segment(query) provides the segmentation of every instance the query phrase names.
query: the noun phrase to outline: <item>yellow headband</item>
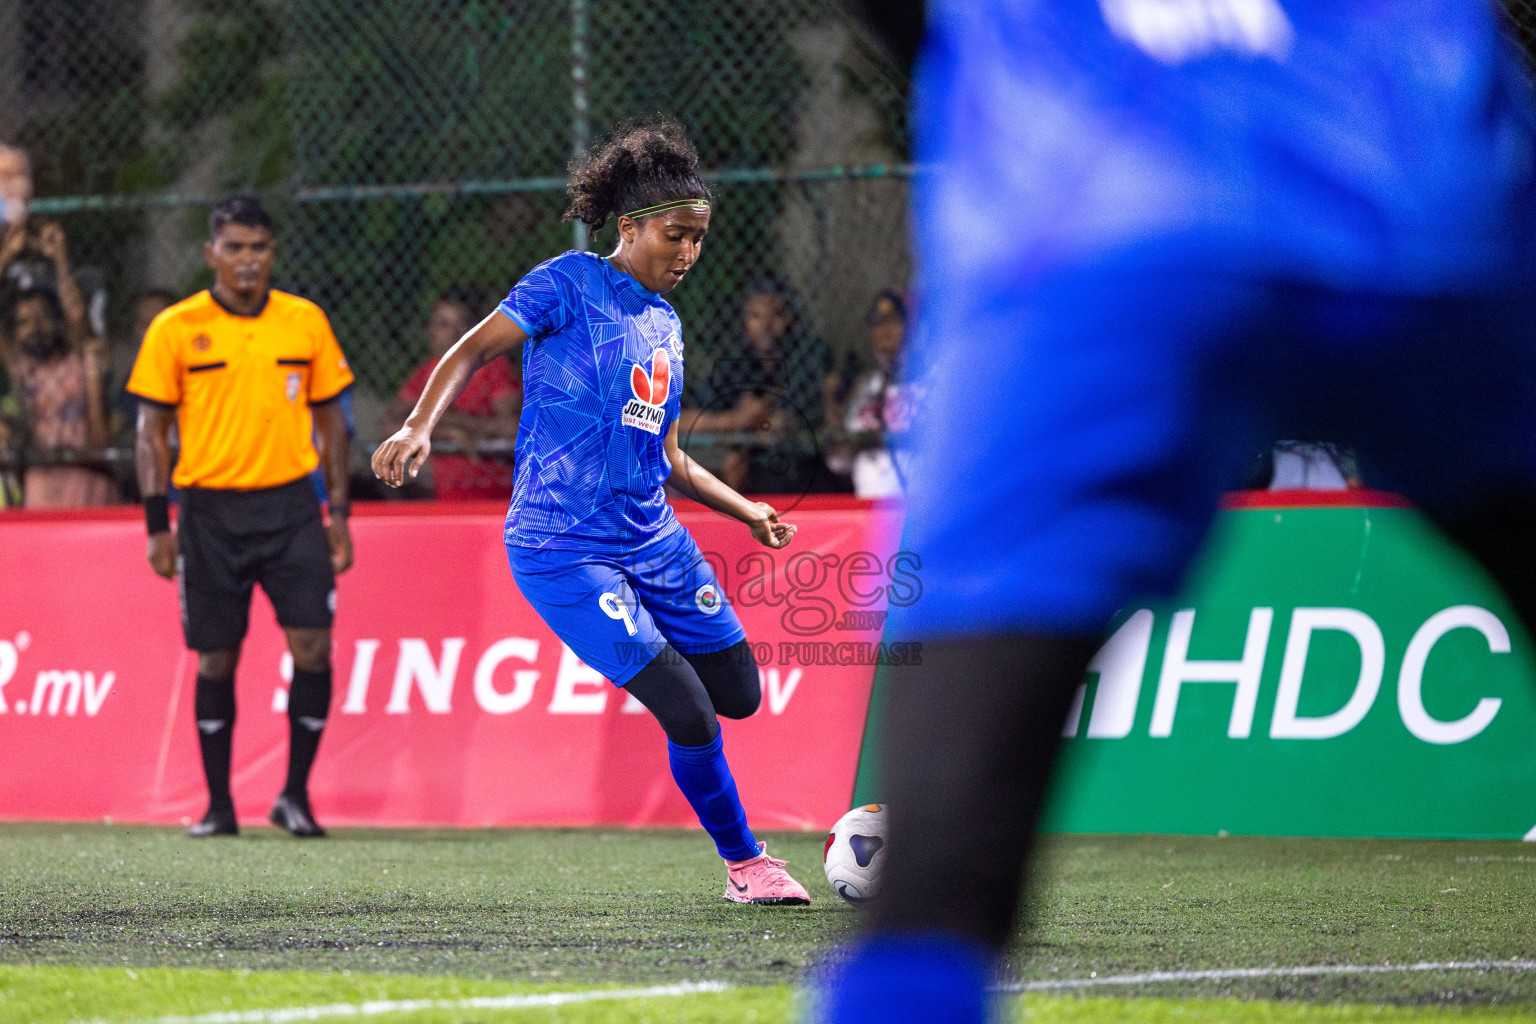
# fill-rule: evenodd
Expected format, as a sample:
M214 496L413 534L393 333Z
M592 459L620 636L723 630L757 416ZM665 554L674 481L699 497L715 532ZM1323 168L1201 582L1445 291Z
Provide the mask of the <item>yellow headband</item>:
M622 215L631 218L635 218L680 207L689 206L702 208L697 212L707 212L709 208L709 200L696 198L690 198L670 201L654 206L630 212Z

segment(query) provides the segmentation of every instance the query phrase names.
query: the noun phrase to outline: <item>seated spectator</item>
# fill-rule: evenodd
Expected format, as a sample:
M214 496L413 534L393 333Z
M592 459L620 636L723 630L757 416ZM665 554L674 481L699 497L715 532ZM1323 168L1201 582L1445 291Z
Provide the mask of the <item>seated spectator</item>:
M907 318L906 302L897 291L886 289L877 295L868 313L869 337L876 365L856 378L843 401L829 387L826 416L831 430L826 447L826 464L832 472L851 477L855 495L865 498L891 498L903 494L902 480L890 446L892 435L905 434L910 425L913 402L910 387L901 382L901 357Z
M108 439L109 422L105 396L106 344L85 332L83 314L71 320L55 293L42 289L21 290L12 305L9 324L12 347L8 360L8 373L19 396L24 423L26 463L23 485L26 508L56 508L111 504L120 500L117 484L101 467L101 452Z
M749 444L732 445L726 452L719 477L737 491L795 493L811 488L819 472L813 442L822 417L822 392L830 365L825 344L798 329L788 294L775 282L763 281L750 288L743 301L741 333L729 341L719 353L706 380L694 389L691 404L683 409L678 430L685 444L691 436L754 433Z
M440 500L509 499L513 483L513 467L509 458L484 457L476 451L485 441L515 441L522 400L520 379L509 359L499 358L481 368L470 380L449 411L443 416L433 435L435 445L453 445L459 452L434 454L432 462L433 495ZM396 432L418 401L437 362L473 325L480 309L478 299L467 289L449 289L436 301L429 316L426 334L431 355L414 370L381 419L380 428L383 437Z

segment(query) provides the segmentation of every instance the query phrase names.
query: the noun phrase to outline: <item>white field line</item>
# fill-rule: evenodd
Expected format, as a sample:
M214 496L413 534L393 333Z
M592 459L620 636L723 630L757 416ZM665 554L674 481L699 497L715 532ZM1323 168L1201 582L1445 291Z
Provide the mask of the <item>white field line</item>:
M604 989L450 999L379 1000L359 1003L343 1003L243 1011L230 1011L193 1015L176 1015L151 1018L145 1024L283 1024L332 1018L354 1018L430 1010L499 1009L537 1008L601 1001L678 997L693 994L723 992L731 987L724 982L687 983L628 989Z
M1472 961L1424 962L1397 964L1322 965L1308 966L1156 972L1098 977L1020 982L999 986L997 991L1011 993L1184 982L1342 975L1364 975L1421 972L1479 970L1536 971L1536 960L1476 960Z

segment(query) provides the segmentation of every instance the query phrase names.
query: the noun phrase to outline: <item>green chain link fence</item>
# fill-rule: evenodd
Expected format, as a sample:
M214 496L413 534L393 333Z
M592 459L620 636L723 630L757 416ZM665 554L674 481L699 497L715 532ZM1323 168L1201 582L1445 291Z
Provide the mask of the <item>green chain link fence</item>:
M531 266L577 243L601 249L561 221L565 168L573 153L620 119L666 110L688 126L717 192L716 212L703 263L675 297L689 346L689 380L707 379L712 359L740 337L742 297L754 282L771 278L791 297L795 322L783 356L792 361L824 346L834 367L867 354L864 314L878 289L905 286L908 276L906 83L835 0L506 0L0 0L0 137L30 151L37 183L32 213L64 225L77 273L96 296L97 325L112 339L119 385L132 360L134 297L156 286L184 295L207 284L200 248L210 198L235 190L257 190L279 221L278 286L312 298L327 311L357 373L359 442L375 440L377 411L426 355L424 323L434 297L449 286L468 286L483 295L483 313Z
M869 360L863 317L876 290L906 285L910 266L904 213L909 173L906 82L835 0L502 0L0 0L0 138L30 151L37 183L33 214L61 222L100 331L112 341L116 387L121 385L135 352L134 296L156 286L183 296L208 283L199 252L209 200L228 191L253 189L264 195L280 222L278 285L315 299L328 311L360 379L357 406L360 448L376 440L380 409L426 354L424 322L434 296L452 285L480 292L485 312L527 268L583 239L561 220L565 166L573 152L623 118L665 110L681 118L697 143L718 195L706 259L675 298L688 340L690 382L709 379L715 359L740 342L742 298L757 280L774 279L791 295L795 322L783 355L791 363L842 367L849 358ZM1536 54L1536 2L1503 0L1510 36ZM821 410L802 395L801 417L814 423Z

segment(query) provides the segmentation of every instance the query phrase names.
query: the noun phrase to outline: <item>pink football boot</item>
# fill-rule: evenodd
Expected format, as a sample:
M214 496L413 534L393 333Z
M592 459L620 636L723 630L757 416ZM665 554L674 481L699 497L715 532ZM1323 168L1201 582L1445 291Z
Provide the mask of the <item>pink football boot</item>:
M786 872L786 860L773 859L766 852L766 843L759 843L759 851L756 857L737 861L727 860L728 882L724 895L727 900L740 903L763 905L807 905L810 901L807 891Z

